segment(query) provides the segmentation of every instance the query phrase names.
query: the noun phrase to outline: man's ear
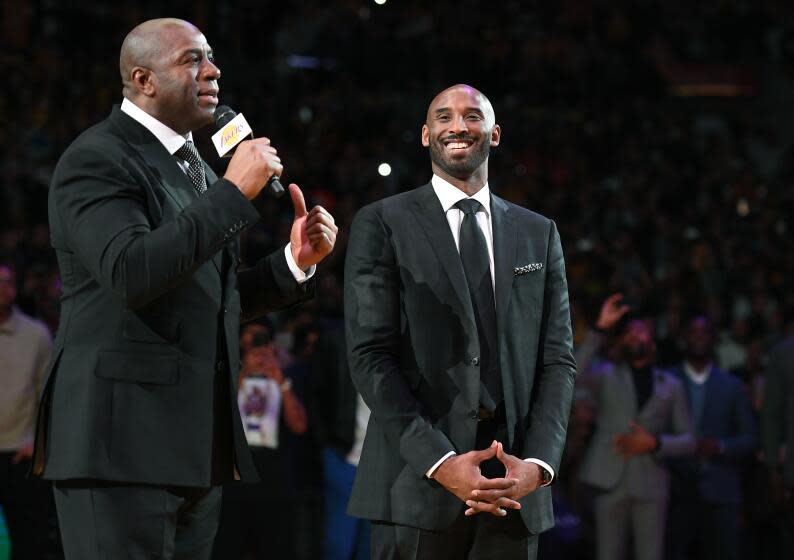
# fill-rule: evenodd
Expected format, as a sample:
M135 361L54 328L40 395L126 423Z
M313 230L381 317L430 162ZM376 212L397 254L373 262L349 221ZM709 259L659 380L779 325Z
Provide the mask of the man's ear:
M140 93L148 97L153 97L155 90L155 77L153 72L147 68L138 66L133 68L131 72L131 80L133 88Z
M426 124L422 126L421 135L421 142L424 147L429 147L430 143L429 138L429 130Z
M501 129L499 125L495 124L491 132L491 139L490 143L491 147L495 147L499 145L501 133Z

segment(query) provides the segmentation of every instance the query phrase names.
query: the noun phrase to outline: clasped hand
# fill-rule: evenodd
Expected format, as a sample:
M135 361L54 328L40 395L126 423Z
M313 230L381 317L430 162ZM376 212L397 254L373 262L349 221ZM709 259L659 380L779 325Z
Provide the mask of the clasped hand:
M539 466L504 452L503 445L495 440L489 448L450 457L441 464L432 477L469 506L464 515L470 516L484 511L500 517L507 515L507 509L522 509L518 500L538 488L541 479ZM480 464L494 457L504 464L506 471L504 478L489 479L481 475Z

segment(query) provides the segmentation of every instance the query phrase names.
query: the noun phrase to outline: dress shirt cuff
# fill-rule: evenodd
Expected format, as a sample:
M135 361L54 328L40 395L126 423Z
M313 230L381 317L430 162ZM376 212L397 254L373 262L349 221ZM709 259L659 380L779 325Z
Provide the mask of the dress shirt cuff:
M434 473L446 459L452 456L456 455L455 451L450 451L442 457L426 472L426 476L428 479L432 479Z
M554 480L555 474L554 469L550 465L543 461L535 458L526 458L525 461L537 464L538 465L550 473L551 477L549 481L542 486L547 486Z
M289 269L297 282L300 284L304 283L312 277L316 271L316 264L309 267L308 271L304 271L300 269L295 261L291 252L290 244L287 244L285 248L285 256Z

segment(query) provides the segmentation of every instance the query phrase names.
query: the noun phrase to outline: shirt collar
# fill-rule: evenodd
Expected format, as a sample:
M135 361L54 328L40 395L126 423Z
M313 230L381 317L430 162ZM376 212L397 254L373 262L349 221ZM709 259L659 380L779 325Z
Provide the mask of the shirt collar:
M471 198L480 202L486 214L490 217L490 193L489 186L487 182L480 190L471 197L469 197L462 191L444 179L439 176L434 174L431 180L431 183L445 213L449 211L459 201L467 198Z
M150 131L163 145L168 151L172 155L184 145L186 141L192 141L192 132L182 135L176 132L169 127L150 115L127 98L124 98L120 110L125 113Z
M8 319L4 322L0 324L0 332L9 334L13 334L17 330L19 321L18 316L19 312L16 306L12 306L11 313Z
M710 363L701 371L696 370L688 361L684 361L683 368L684 372L692 382L698 385L702 385L708 380L712 367L712 363Z

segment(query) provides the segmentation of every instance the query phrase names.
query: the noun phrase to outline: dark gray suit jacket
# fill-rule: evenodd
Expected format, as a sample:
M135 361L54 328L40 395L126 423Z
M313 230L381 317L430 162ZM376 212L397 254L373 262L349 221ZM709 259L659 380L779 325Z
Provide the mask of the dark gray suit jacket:
M766 375L761 423L761 428L764 456L767 464L772 467L780 466L778 459L781 445L785 445L788 451L783 466L783 476L787 486L794 488L794 336L774 347L770 355Z
M435 481L427 479L425 473L447 452L466 453L474 448L479 400L479 341L463 269L445 214L431 184L380 201L359 210L352 227L345 268L345 314L351 376L372 412L348 510L351 515L432 530L447 528L465 505ZM495 281L499 362L503 383L511 453L544 460L559 473L575 377L567 286L562 249L554 222L492 195L491 205L495 260ZM550 488L543 488L523 498L521 514L529 530L537 532L553 526ZM515 268L538 262L543 268L517 276Z
M313 283L299 286L290 272L283 251L274 253L251 268L237 272L239 258L235 236L259 219L255 208L235 187L206 168L209 190L200 198L176 160L148 130L116 107L109 118L83 133L64 153L55 170L49 196L51 239L60 267L63 294L60 323L38 415L33 474L51 479L96 479L164 485L207 486L223 481L213 480L213 444L219 424L234 432L220 434L223 441L233 440L234 456L223 458L231 475L236 467L243 479L256 479L236 406L236 380L239 369L239 322L310 297ZM224 369L225 386L219 397L229 402L218 403L216 369ZM215 418L220 409L232 418Z

